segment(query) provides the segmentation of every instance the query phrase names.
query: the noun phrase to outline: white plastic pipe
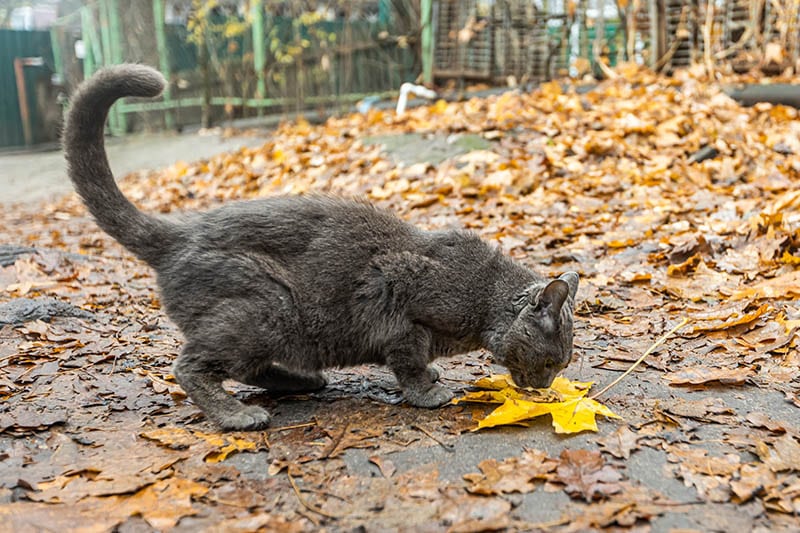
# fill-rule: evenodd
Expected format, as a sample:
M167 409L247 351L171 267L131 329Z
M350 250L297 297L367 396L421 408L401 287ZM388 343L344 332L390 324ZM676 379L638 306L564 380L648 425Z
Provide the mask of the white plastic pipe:
M406 109L409 93L425 98L430 99L436 98L437 94L436 92L423 86L406 82L401 85L396 110L397 115L403 115Z

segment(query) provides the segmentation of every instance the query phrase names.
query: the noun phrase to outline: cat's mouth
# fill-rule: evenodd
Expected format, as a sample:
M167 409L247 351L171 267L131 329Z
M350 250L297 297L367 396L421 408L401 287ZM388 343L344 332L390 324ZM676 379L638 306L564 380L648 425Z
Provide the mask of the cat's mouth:
M519 370L510 368L509 370L514 381L519 387L525 388L529 387L534 388L549 388L556 376L549 373L538 373L534 372L530 374Z

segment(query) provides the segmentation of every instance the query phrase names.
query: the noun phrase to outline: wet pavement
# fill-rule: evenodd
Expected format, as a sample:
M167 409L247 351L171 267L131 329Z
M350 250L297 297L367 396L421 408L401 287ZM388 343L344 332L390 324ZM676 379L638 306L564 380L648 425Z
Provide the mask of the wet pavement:
M427 468L438 470L440 482L460 484L465 474L477 472L476 465L489 458L500 460L521 455L525 449L538 449L555 458L565 449L597 449L598 438L606 438L625 423L641 429L657 422L664 429L636 447L629 458L609 460L629 481L663 495L676 505L676 511L665 508L664 512L650 521L651 531L666 532L678 529L704 531L751 531L760 525L753 520L761 511L760 504L713 503L699 498L695 487L674 475L667 453L660 443L688 438L715 453L730 453L731 447L722 445L739 423L731 419L724 424L689 415L674 418L675 435L669 434L669 424L653 420L652 413L681 402L697 404L707 400L719 401L741 419L752 413L768 413L771 418L792 427L800 427L799 411L778 392L753 388L709 387L699 390L668 386L656 370L644 367L614 388L603 400L611 409L625 417L624 423L602 420L599 434L585 433L572 436L555 435L546 416L526 428L508 427L479 432L437 432L433 427L418 432L418 439L404 446L381 446L378 451L390 458L398 475ZM323 391L295 398L261 398L259 393L243 388L237 393L247 401L265 401L273 414L274 428L308 423L328 410L385 413L387 409L413 415L413 409L404 404L393 377L384 368L364 367L328 373L330 384ZM263 142L261 138L190 134L135 137L109 141L108 150L112 168L118 176L132 172L162 167L181 160L193 160ZM31 202L71 192L61 152L0 155L0 203ZM535 525L557 522L575 502L563 491L536 490L527 494L507 494L516 518ZM568 378L596 382L598 388L612 381L620 371L602 369L603 351L586 349L594 338L578 316L576 324L576 352L583 358L566 369ZM443 383L457 391L463 391L472 378L491 369L487 354L473 354L441 361ZM451 147L446 139L431 140L409 135L407 143L400 138L375 140L388 145L396 156L418 159L422 143L429 146L432 159L483 147L466 144ZM225 464L237 469L244 478L263 479L266 475L265 465L275 460L276 449L232 456ZM373 460L375 449L348 448L340 454L350 475L373 479L382 473ZM179 530L205 526L201 516L182 521ZM437 416L444 420L461 407L447 406ZM432 423L433 417L421 414L420 419ZM687 361L697 356L686 354Z
M196 133L174 134L167 133L135 135L123 138L107 138L106 145L112 170L118 178L132 172L158 169L182 161L194 161L220 153L234 151L243 146L258 146L264 142L264 137L252 136L233 136L225 138L221 135L221 130L209 130L209 133ZM72 187L66 175L66 164L61 150L53 146L50 150L21 151L0 153L0 204L23 203L50 199L72 192Z

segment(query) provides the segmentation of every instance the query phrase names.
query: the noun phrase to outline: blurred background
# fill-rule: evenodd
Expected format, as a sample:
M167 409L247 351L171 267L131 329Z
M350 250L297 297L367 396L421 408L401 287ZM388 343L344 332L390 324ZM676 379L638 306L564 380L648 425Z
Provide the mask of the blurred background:
M680 68L697 68L720 80L759 81L763 78L790 79L798 69L800 0L707 1L703 0L373 0L332 1L212 0L0 0L0 148L32 146L57 141L64 108L77 84L104 65L138 61L159 68L170 82L161 100L129 101L116 105L109 118L109 133L119 136L136 131L180 130L188 126L212 127L242 120L299 113L325 116L397 96L401 83L414 82L460 98L466 90L499 87L526 87L553 78L569 77L585 82L614 76L613 68L627 62L669 74Z

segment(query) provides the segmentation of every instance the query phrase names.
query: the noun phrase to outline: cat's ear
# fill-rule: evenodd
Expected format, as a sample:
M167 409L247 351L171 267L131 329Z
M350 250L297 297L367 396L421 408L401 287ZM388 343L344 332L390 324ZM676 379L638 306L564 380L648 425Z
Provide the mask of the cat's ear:
M579 275L576 273L571 271L565 273L561 275L558 279L565 281L569 286L569 294L570 298L575 299L579 284Z
M562 308L570 292L570 287L567 281L560 279L555 279L550 282L536 294L535 299L531 302L532 306L533 316L537 318L546 329L555 329L559 323L559 319Z
M567 281L561 279L557 279L549 282L542 290L538 298L537 307L541 310L550 312L554 317L558 317L562 307L570 292L570 287Z

